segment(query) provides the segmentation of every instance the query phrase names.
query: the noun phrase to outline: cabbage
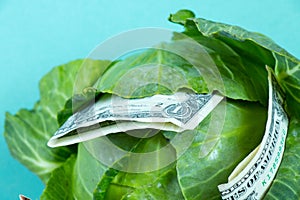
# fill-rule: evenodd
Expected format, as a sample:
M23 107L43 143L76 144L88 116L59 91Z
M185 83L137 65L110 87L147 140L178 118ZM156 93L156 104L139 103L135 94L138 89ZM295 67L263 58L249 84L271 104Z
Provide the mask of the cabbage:
M265 199L296 199L300 196L299 159L300 145L298 135L300 131L299 121L300 113L300 61L262 34L250 32L238 27L197 18L189 10L181 10L169 17L170 21L184 26L184 33L174 33L172 42L159 44L154 48L147 49L113 62L102 60L78 60L56 67L40 80L40 99L32 110L22 109L15 115L6 114L4 135L12 156L41 178L46 186L40 199L201 199L221 199L217 189L218 185L225 182L232 171L260 142L263 136L267 117L267 108L268 90L266 65L272 68L286 96L286 108L290 121L283 161ZM115 166L123 162L123 157L110 166L105 165L92 156L83 143L54 149L47 147L47 141L65 120L76 110L82 107L93 98L101 98L102 93L111 93L128 98L138 98L160 94L171 94L183 88L198 93L208 93L217 90L226 97L226 101L213 110L194 130L181 133L166 131L160 131L150 138L138 138L122 133L107 136L108 140L131 153L148 153L168 146L167 154L157 153L155 160L159 161L169 156L175 160L167 166L160 167L157 161L157 170L138 173L120 171ZM203 59L203 55L183 42L185 34L202 46L212 59L220 74L218 78L209 76L207 72L210 67ZM189 60L169 51L171 49L175 52L181 52L203 62L198 72ZM179 147L169 142L179 134L190 137L179 137L183 143L186 138L190 143L184 151ZM225 120L219 134L211 135L210 126L218 127L220 120ZM132 72L135 72L129 79L125 77ZM133 164L138 165L145 161L141 160ZM222 118L224 111L226 115Z

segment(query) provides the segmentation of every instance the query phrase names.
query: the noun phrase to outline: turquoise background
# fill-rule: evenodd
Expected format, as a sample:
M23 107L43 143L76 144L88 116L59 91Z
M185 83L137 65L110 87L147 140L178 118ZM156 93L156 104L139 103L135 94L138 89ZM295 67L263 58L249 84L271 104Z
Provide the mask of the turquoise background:
M89 0L57 1L33 0L29 1L21 0L0 0L0 62L1 66L0 77L1 88L0 93L0 133L4 132L4 118L5 112L15 113L21 108L32 108L35 102L39 99L38 80L53 67L72 60L86 57L95 46L108 38L121 32L140 27L162 27L180 31L182 27L167 22L168 13L173 13L180 9L185 8L193 10L198 16L241 26L247 29L263 33L267 35L291 53L300 59L300 0L255 0L249 1L233 0L229 1L217 0L147 0L143 1L139 0L120 1ZM18 199L18 194L22 193L34 199L38 199L44 187L41 181L33 174L11 157L4 140L3 136L0 136L0 199Z

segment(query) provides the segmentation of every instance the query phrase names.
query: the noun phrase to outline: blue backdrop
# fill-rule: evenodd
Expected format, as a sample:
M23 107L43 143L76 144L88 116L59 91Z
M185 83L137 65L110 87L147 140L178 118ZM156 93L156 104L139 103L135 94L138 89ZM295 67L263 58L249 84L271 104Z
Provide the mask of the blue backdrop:
M233 0L229 1L217 0L149 0L145 1L137 0L118 1L90 0L57 1L33 0L29 1L21 0L0 0L0 61L1 65L0 78L0 83L2 87L0 91L0 132L3 133L4 127L4 115L6 111L14 113L21 108L32 108L35 101L39 99L38 90L38 80L53 67L72 60L86 57L91 50L98 44L110 37L121 32L140 27L162 27L180 31L181 27L167 22L168 13L173 13L180 9L185 8L193 10L198 16L241 26L247 29L263 33L267 35L298 58L300 57L300 0L257 0L247 1ZM34 199L38 199L44 187L41 181L33 174L11 157L1 134L0 141L0 150L1 154L0 165L0 199L17 199L18 194L22 193Z

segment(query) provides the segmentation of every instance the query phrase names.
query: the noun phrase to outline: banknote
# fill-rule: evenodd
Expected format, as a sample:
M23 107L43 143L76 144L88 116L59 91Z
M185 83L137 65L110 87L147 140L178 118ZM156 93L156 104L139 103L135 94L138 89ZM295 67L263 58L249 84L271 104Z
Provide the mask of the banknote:
M151 123L147 122L122 121L109 121L103 125L102 123L94 125L87 127L80 128L76 130L70 132L62 137L54 137L49 140L48 145L49 147L53 147L64 146L81 142L87 141L93 139L113 133L117 133L124 132L131 130L146 129L153 129L164 130L168 131L181 132L185 130L171 123L163 123L155 122Z
M232 200L245 199L249 200L262 199L270 186L277 172L281 162L285 146L285 142L287 134L288 124L288 118L283 108L283 96L275 77L271 69L267 67L268 73L269 94L268 107L268 115L265 132L261 144L248 155L236 168L229 177L228 183L222 184L218 186L222 199L227 200Z
M142 129L148 128L181 132L185 130L192 130L221 102L224 97L218 93L204 94L199 94L181 91L171 95L156 95L149 97L137 99L127 99L119 97L115 95L105 95L96 102L90 105L71 116L56 132L53 137L49 140L48 145L52 147L67 145L85 141L111 133L122 132L129 130Z

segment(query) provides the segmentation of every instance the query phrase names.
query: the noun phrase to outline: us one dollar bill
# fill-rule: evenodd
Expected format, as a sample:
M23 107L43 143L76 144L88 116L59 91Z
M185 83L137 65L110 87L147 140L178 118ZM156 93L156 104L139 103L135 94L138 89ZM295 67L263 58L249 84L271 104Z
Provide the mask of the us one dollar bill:
M251 200L262 199L272 182L280 165L283 155L288 126L288 118L283 108L283 97L279 86L275 78L271 69L267 67L268 73L269 94L268 107L268 115L265 132L264 136L260 145L249 154L235 169L229 177L229 182L218 186L222 199L227 200L234 200L243 199Z
M208 94L198 94L180 91L172 95L155 95L151 97L136 99L127 99L114 95L105 95L99 100L73 115L60 127L49 141L48 146L52 147L63 146L85 141L112 133L122 132L130 130L143 129L147 128L180 132L193 129L220 103L224 97L216 93Z

